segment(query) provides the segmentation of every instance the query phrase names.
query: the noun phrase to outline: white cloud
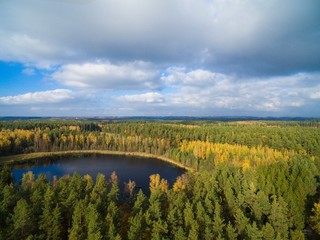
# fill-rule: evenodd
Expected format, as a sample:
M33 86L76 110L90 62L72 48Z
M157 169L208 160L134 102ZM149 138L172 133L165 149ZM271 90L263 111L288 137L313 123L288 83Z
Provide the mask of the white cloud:
M72 99L73 99L72 92L72 91L65 89L58 89L54 90L36 92L32 92L14 96L8 96L0 97L0 104L5 105L26 105L30 104L51 103L57 103Z
M225 76L222 74L217 73L201 69L197 69L192 71L186 72L186 68L179 68L171 67L167 69L167 71L168 75L164 76L162 76L162 80L169 84L181 84L194 85L215 84L215 82Z
M313 91L315 92L311 92L310 97L312 99L320 99L320 91ZM317 88L320 89L320 87Z
M272 0L268 1L236 0L192 0L180 1L158 0L150 1L146 0L96 1L46 1L30 0L25 2L5 1L0 1L0 14L1 18L0 27L0 59L34 64L38 66L92 61L92 59L108 59L112 61L132 61L137 59L158 64L189 66L228 72L232 71L237 73L250 72L260 76L269 73L304 71L318 69L320 48L318 43L319 35L319 0L298 1L286 0L280 1Z
M95 62L89 62L82 64L71 64L65 65L52 74L52 78L67 86L82 88L101 89L157 89L161 87L160 81L160 75L158 71L153 68L152 64L141 61L137 61L118 64L112 64L108 62L97 61Z
M26 68L24 69L23 69L22 73L25 75L29 75L30 76L35 75L35 70L32 68Z
M63 85L82 92L76 92L60 94L63 100L73 98L72 105L58 107L71 107L70 114L82 114L108 112L118 109L127 110L131 113L148 114L152 111L156 114L193 115L240 114L250 112L280 114L285 115L294 111L298 115L303 112L310 115L315 114L314 108L319 105L320 93L319 79L320 31L319 0L282 0L255 1L249 0L187 0L181 1L159 0L121 0L117 1L107 0L65 0L0 1L0 61L19 62L25 66L24 74L33 74L34 71L48 80L48 75L55 81L45 81L50 87L59 88ZM14 104L48 102L50 98L41 97L35 92L15 96L1 97L2 111L4 104ZM50 111L53 115L59 104L53 104ZM8 114L13 112L13 106L7 106ZM146 93L141 94L131 94L132 90ZM85 102L82 95L91 94ZM58 101L57 93L52 101Z
M170 68L167 75L162 79L168 83L176 85L174 91L161 95L166 99L165 106L171 109L177 109L178 116L179 109L184 111L188 108L190 112L206 113L215 115L220 112L236 112L237 114L250 113L254 116L257 112L262 113L277 114L281 113L285 115L299 114L299 111L307 105L312 105L308 99L311 98L316 99L318 95L320 87L317 83L320 75L316 73L312 74L301 73L289 76L281 76L266 78L259 78L237 79L233 76L202 70L201 69L189 71L179 68Z
M37 38L28 34L3 31L0 26L0 45L5 47L0 48L0 59L6 61L15 61L20 62L27 65L32 65L37 67L46 69L50 68L53 64L57 63L53 56L60 55L62 51L61 46L56 46L51 43L39 38Z
M148 103L161 103L165 102L165 101L164 97L160 94L156 92L147 92L149 93L138 94L128 95L124 95L117 98L118 100L126 102L131 102Z

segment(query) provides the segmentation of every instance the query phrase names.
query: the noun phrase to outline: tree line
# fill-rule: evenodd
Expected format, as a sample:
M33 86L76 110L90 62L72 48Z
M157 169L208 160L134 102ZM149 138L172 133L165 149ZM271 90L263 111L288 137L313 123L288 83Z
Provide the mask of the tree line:
M81 176L75 174L57 179L51 183L42 175L36 179L31 172L25 174L20 184L14 186L9 167L0 167L0 238L7 239L53 239L292 239L317 238L320 231L319 173L320 129L313 124L297 125L281 123L206 123L185 124L169 122L85 122L72 121L64 123L55 122L43 123L27 121L25 127L23 122L6 122L2 127L0 134L0 152L2 156L29 152L95 149L107 150L144 152L166 156L187 166L194 168L195 172L178 177L173 186L168 186L167 181L157 174L150 176L150 196L136 190L134 181L120 187L118 178L114 172L109 179L99 173L95 180L90 176Z

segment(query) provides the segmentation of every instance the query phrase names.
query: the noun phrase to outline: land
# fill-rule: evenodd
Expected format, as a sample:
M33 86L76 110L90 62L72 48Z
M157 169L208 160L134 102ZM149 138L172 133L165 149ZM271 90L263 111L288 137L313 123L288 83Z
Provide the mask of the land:
M182 118L178 119L120 118L108 119L39 119L13 119L0 121L0 217L0 238L61 239L258 239L320 239L320 121L316 119L267 120L263 119L226 119L222 120ZM114 173L110 178L99 174L95 180L91 176L81 177L76 174L59 178L51 184L43 175L37 179L31 172L24 176L20 185L13 185L10 170L10 164L27 161L40 157L52 157L72 154L119 154L158 158L189 170L187 174L178 177L173 186L169 187L167 181L157 174L150 176L150 197L135 189L135 182L128 183L125 193L120 189L117 177Z

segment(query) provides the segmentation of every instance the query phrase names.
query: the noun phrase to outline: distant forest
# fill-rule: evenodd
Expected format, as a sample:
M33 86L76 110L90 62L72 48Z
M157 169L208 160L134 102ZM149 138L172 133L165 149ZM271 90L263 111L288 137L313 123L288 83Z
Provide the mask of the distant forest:
M171 239L320 239L320 234L320 121L221 121L185 119L177 120L102 120L98 121L41 119L27 120L0 121L0 239ZM123 191L115 172L110 177L99 174L94 180L90 175L82 176L76 174L63 177L51 182L42 174L36 179L32 172L25 174L20 185L13 183L10 166L4 163L13 155L40 152L57 152L73 150L103 150L147 153L159 156L164 156L193 170L177 178L172 187L157 174L150 176L150 195L136 190L134 181L129 182Z

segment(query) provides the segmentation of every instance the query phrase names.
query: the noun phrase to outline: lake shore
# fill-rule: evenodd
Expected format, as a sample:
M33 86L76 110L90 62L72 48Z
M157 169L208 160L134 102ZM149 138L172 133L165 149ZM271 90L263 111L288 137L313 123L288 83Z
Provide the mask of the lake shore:
M155 158L169 163L176 166L184 169L188 171L193 171L195 170L190 167L186 166L180 163L176 162L171 159L164 156L156 155L147 153L139 152L128 152L120 151L100 150L73 150L69 151L46 152L39 152L23 154L7 156L0 157L0 166L5 164L9 164L20 163L24 162L38 158L48 157L63 156L74 155L89 154L112 155L120 155L140 157L149 158Z

